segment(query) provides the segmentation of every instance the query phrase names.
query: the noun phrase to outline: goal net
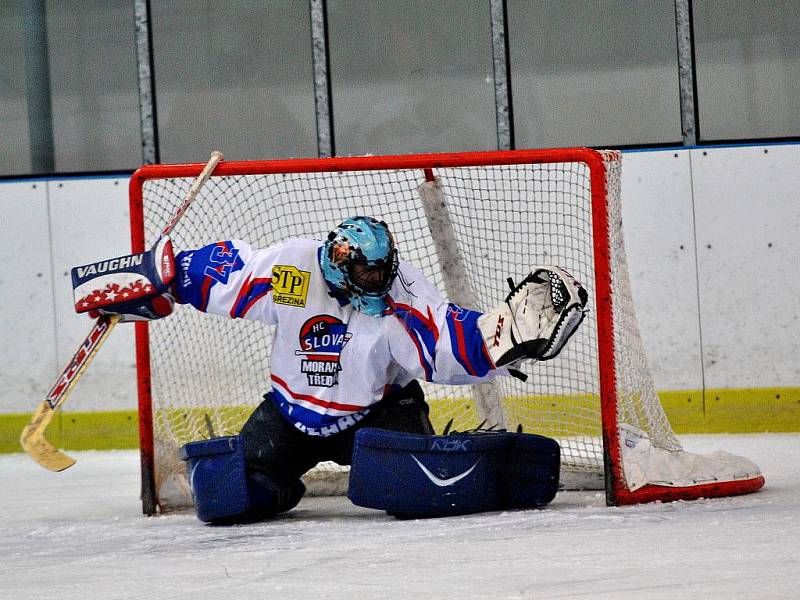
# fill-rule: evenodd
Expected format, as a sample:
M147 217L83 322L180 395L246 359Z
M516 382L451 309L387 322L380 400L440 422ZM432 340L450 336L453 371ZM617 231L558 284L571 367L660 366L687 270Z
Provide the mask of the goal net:
M294 236L321 239L346 217L361 214L386 220L395 237L401 257L415 264L454 302L482 311L501 303L507 293L506 278L522 279L533 264L552 264L564 267L586 286L590 296L589 312L582 326L557 360L525 364L527 383L511 378L476 386L423 385L435 429L468 430L481 423L550 436L559 441L562 451L562 481L566 486L604 488L609 504L744 493L760 488L764 480L754 463L722 452L700 457L683 451L670 426L655 391L636 323L623 244L620 196L621 157L618 152L581 149L237 162L222 162L171 234L177 252L221 240L239 238L261 248ZM192 504L179 448L187 442L236 433L269 388L272 326L203 314L183 305L168 319L136 326L144 511L149 514ZM154 165L140 168L131 179L131 216L134 251L142 251L154 243L203 165ZM308 487L342 493L348 471L324 463L307 476Z

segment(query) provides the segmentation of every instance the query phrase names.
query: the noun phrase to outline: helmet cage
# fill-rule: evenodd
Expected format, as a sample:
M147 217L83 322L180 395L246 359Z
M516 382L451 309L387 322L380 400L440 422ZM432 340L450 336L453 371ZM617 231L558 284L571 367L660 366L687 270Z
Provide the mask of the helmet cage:
M384 222L367 217L356 217L345 220L336 230L329 233L323 252L322 266L326 279L333 285L339 289L358 307L362 303L353 301L359 298L367 298L382 299L389 291L397 274L399 260L393 237Z
M391 255L385 259L370 261L366 259L360 249L356 249L351 253L351 257L345 264L347 280L353 289L360 295L371 295L382 296L388 293L397 271L397 262L396 251L392 250Z

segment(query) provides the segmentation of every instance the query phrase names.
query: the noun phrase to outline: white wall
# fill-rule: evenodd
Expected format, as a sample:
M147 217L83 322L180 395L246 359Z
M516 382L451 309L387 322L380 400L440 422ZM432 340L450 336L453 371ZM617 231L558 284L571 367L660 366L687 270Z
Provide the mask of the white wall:
M730 388L745 388L800 385L800 243L800 145L782 145L626 153L623 160L623 219L637 313L658 389Z
M692 194L691 155L689 151L624 153L622 170L623 226L635 306L650 364L659 389L702 389L701 343L697 296L697 275Z
M130 241L126 178L93 178L37 181L0 182L0 237L6 250L6 259L0 265L0 375L0 413L31 412L44 398L56 378L91 328L91 319L73 312L70 267L130 252ZM133 332L129 326L119 326L109 338L69 400L69 409L77 411L135 408L136 402Z
M704 387L760 387L800 385L800 261L800 145L627 152L623 159L623 213L634 297L648 355L659 389L697 389ZM0 181L0 237L7 252L0 266L0 413L29 412L36 407L91 326L90 318L73 313L69 270L73 266L129 252L127 180L118 178ZM123 324L116 329L69 401L70 411L136 408L132 327Z

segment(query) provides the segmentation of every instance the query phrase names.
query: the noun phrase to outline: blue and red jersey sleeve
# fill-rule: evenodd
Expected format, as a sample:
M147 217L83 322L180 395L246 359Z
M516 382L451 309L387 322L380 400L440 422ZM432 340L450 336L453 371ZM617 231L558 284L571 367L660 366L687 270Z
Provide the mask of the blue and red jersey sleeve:
M254 251L246 243L236 240L227 240L214 243L198 249L180 252L175 259L177 272L175 286L177 302L191 305L200 311L237 318L254 317L251 313L254 307L259 306L259 319L268 321L268 307L259 301L268 296L272 289L271 264L269 257L264 255L266 251Z
M390 346L392 354L410 376L432 382L457 384L474 383L481 379L507 373L505 369L496 370L487 350L477 323L482 313L447 302L436 288L419 272L406 264L402 266L405 271L402 288L394 290L397 297L388 297L391 314L383 318L390 320Z
M486 348L482 335L478 327L477 321L482 313L466 309L451 303L448 306L445 319L449 334L451 351L456 360L470 376L483 377L495 368Z

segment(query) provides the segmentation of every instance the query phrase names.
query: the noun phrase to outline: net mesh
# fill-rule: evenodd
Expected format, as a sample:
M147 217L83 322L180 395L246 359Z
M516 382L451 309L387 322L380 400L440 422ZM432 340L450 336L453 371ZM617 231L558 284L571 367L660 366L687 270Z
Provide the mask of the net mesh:
M626 254L624 244L621 197L621 163L618 152L604 152L607 175L606 180L610 245L613 302L613 326L615 341L615 361L617 404L616 408L618 423L636 426L648 434L653 445L668 450L682 450L659 400L641 337L633 301Z
M602 477L603 467L594 266L590 169L584 162L570 162L434 168L442 188L457 249L467 275L471 308L485 310L501 302L508 292L507 278L522 279L533 265L554 264L567 268L590 292L589 312L585 322L557 360L526 365L527 383L505 377L495 388L506 426L553 437L561 443L563 480L571 473ZM343 219L360 213L386 220L395 236L401 257L417 265L442 291L448 288L417 187L426 180L423 169L383 169L379 170L212 176L171 234L177 250L186 250L224 239L242 239L259 248L292 237L322 238ZM188 307L178 307L174 316L150 324L150 357L157 489L164 500L164 488L183 478L184 467L178 457L178 448L188 441L236 433L268 389L272 328L261 323L204 315ZM622 241L619 189L620 161L618 152L604 153L610 229L611 263L620 419L650 433L655 443L678 447L652 386L634 315ZM475 428L482 418L469 386L424 385L434 427L440 432L451 420L453 430ZM152 245L183 199L191 183L191 178L147 179L143 186L145 245Z

